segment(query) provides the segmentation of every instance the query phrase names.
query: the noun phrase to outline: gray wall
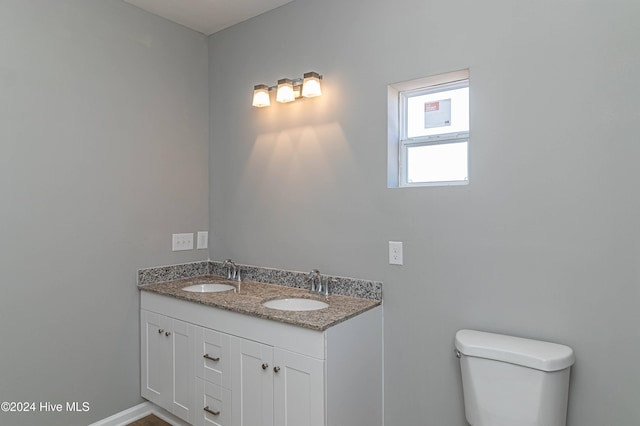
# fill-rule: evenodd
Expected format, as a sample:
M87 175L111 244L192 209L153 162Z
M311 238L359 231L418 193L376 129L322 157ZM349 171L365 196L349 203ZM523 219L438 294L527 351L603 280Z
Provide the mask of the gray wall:
M453 352L453 336L459 328L487 330L564 343L575 348L578 360L572 373L569 426L631 425L640 423L640 372L635 360L640 357L640 247L637 123L640 119L640 86L637 82L640 3L632 0L538 1L534 2L441 0L351 1L297 1L210 37L211 144L210 149L211 259L230 257L241 263L306 270L316 267L325 273L384 280L385 314L385 416L387 426L465 425L459 371ZM386 189L386 90L387 84L465 68L471 72L470 185L463 187ZM275 84L277 78L300 76L309 69L325 74L323 98L258 109L250 107L252 85L259 83ZM405 265L397 268L387 264L387 240L404 240Z
M206 250L171 253L171 233L208 229L208 84L207 41L204 36L144 12L118 0L3 0L0 4L0 316L2 339L0 346L0 401L90 402L88 414L0 414L0 425L86 425L140 403L139 364L139 298L136 286L137 268L209 258Z

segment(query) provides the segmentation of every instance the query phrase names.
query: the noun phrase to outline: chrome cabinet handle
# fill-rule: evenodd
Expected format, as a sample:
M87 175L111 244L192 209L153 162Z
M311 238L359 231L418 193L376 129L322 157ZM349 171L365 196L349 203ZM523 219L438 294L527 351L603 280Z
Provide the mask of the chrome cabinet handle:
M280 367L279 366L275 366L273 369L274 373L278 373L280 371Z
M207 354L205 354L204 353L203 358L216 362L220 360L220 358L218 357L212 357Z
M169 331L165 332L165 336L167 336L167 337L171 335L171 332L167 332Z
M268 368L268 364L267 363L263 363L262 365L262 369L265 370Z
M158 333L161 334L164 332L164 329L158 329Z
M215 416L218 416L220 413L220 411L213 411L207 406L202 409L206 412Z

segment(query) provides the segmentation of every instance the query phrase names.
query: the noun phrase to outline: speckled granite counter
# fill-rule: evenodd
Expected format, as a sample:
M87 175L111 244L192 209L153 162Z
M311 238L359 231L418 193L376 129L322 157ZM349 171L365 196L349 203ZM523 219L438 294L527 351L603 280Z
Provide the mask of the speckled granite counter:
M381 304L380 299L369 299L333 294L328 297L311 294L308 290L282 285L277 285L248 280L242 282L239 291L233 290L224 292L204 293L195 293L182 290L185 286L210 282L231 284L237 287L237 282L227 280L215 275L201 275L161 282L143 284L144 280L137 287L142 291L148 291L200 304L275 321L286 323L319 331L323 331L332 326ZM325 301L329 304L328 308L312 311L281 311L264 307L262 303L268 300L292 297L308 298Z
M222 262L214 261L202 261L196 262L142 269L138 270L138 284L142 285L176 280L191 277L198 277L208 275L225 276L226 272L222 269ZM304 289L309 288L306 279L308 273L304 272L285 270L240 264L241 275L244 280ZM329 276L332 280L332 293L341 295L382 301L382 282L362 279L336 276Z

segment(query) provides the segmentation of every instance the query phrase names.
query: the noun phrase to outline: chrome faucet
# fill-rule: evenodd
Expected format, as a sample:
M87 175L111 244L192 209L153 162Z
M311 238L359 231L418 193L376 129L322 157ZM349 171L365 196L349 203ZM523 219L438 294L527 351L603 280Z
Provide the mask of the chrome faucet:
M324 285L324 294L327 298L331 293L331 284L333 284L337 282L337 279L335 278L326 277L326 279Z
M322 285L322 276L318 269L313 269L307 276L305 280L310 284L309 291L312 293L321 293Z
M336 279L331 279L327 277L323 279L323 277L317 269L313 269L307 276L305 279L309 284L309 290L311 293L322 294L328 297L331 291L330 288L330 283Z
M237 280L239 284L241 281L240 269L238 265L230 259L227 259L223 262L222 267L223 269L226 268L227 274L227 279L232 280Z

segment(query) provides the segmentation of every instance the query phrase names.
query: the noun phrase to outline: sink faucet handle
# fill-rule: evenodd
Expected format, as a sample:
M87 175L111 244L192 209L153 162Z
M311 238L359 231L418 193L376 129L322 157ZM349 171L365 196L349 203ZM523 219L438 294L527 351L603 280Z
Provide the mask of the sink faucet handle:
M224 269L226 268L227 275L227 279L230 279L231 272L230 269L230 262L232 262L231 259L225 259L223 263L222 264L222 268Z
M328 297L331 294L332 290L333 284L337 283L337 279L334 277L327 277L324 286L324 295Z
M310 283L310 292L318 292L320 285L316 283L321 281L321 277L320 273L318 269L312 269L314 270L310 271L305 280Z
M227 259L223 262L222 266L223 270L225 267L227 271L227 279L235 279L238 275L239 277L238 271L238 267L235 262L234 263L231 259Z

